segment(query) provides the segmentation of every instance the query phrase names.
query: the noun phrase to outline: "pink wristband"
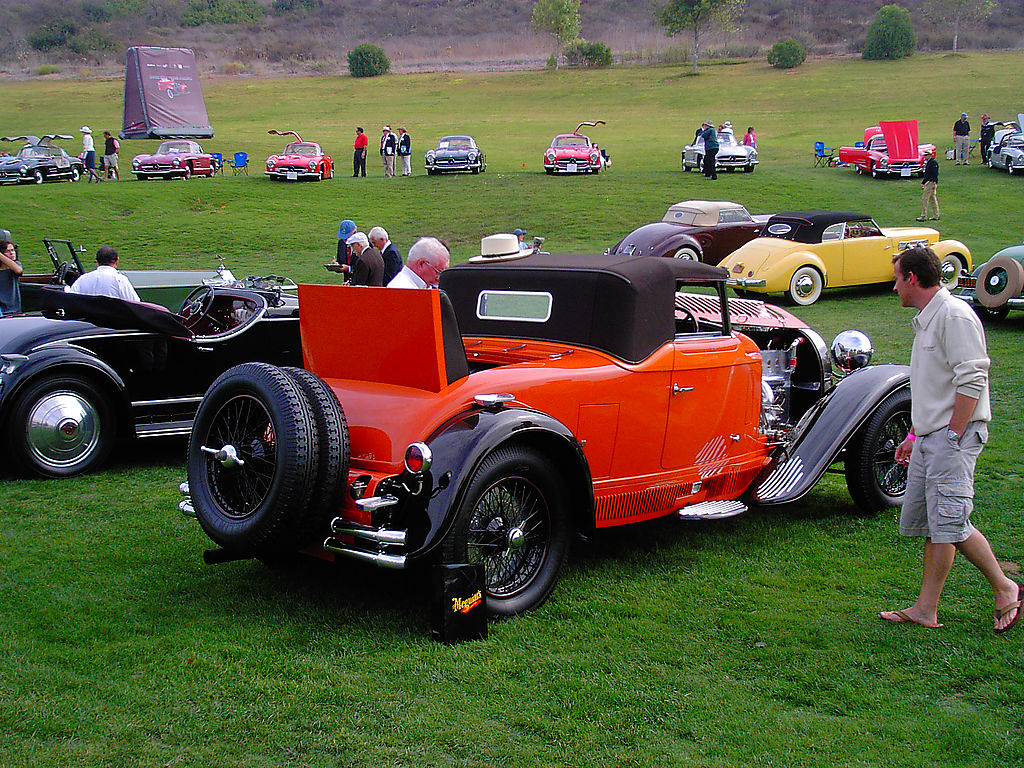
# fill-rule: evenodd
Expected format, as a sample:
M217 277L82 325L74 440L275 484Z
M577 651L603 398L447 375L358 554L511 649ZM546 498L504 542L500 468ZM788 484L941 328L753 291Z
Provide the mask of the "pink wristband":
M908 433L908 434L905 439L912 441L916 440L916 435L912 433Z

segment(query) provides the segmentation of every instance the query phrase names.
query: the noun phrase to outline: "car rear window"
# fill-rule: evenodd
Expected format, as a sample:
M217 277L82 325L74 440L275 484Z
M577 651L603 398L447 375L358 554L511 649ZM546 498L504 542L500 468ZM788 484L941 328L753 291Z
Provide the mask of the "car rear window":
M485 290L478 293L477 306L477 318L485 320L521 321L543 323L551 317L552 294L545 292Z

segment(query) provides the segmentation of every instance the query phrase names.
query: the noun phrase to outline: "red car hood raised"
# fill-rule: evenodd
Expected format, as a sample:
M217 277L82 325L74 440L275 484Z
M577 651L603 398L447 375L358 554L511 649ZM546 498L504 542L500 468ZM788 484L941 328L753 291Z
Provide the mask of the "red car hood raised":
M901 121L880 121L879 125L886 143L887 150L890 161L897 160L910 160L917 161L920 157L920 151L918 145L918 120L903 120Z

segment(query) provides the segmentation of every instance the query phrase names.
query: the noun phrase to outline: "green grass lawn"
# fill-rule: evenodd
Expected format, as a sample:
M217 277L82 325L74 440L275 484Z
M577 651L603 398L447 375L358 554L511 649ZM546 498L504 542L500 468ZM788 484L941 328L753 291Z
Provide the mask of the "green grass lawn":
M655 522L600 534L575 548L561 584L542 609L492 626L488 640L447 648L430 640L423 574L312 562L277 570L247 561L204 567L199 555L211 542L176 510L184 444L168 440L122 450L107 472L60 482L2 478L0 496L0 766L580 766L987 766L1024 764L1022 630L1000 637L991 632L991 597L977 572L958 558L941 605L942 631L884 624L876 612L912 603L920 579L920 543L897 536L895 511L867 518L854 509L841 476L830 475L801 502L714 523ZM209 151L250 153L251 175L176 182L136 182L127 172L131 158L156 142L123 142L122 183L0 187L0 226L13 230L27 266L43 271L41 237L69 237L90 249L116 244L125 268L210 266L222 254L236 275L277 273L302 281L331 281L321 265L334 255L338 220L385 226L403 251L421 234L444 237L460 262L477 252L480 236L520 226L545 237L551 252L600 250L687 198L732 199L757 213L810 208L864 211L884 226L910 224L921 208L918 180L871 181L845 168L812 168L812 143L850 144L879 119L918 118L923 140L945 147L960 111L1008 119L1020 111L1022 56L1004 54L918 57L906 62L813 61L786 73L755 63L714 66L688 78L685 66L502 74L399 75L376 79L209 79L203 84L216 138L202 142ZM988 326L995 422L979 466L975 519L1018 579L1024 475L1017 450L1024 425L1024 314ZM977 263L1021 239L1024 178L940 161L941 232L968 244ZM121 82L5 82L4 136L120 126ZM911 312L883 287L832 292L799 314L828 339L849 326L870 334L878 362L909 362ZM753 174L722 174L717 183L679 170L679 152L704 118L757 127L762 163ZM608 121L591 133L613 157L613 167L596 178L546 177L539 161L551 137L588 118ZM262 176L262 159L283 145L268 129L293 129L332 152L340 173L325 183L273 184ZM360 124L374 141L383 123L407 126L414 140L414 178L386 180L373 154L367 179L350 179L351 138ZM421 156L435 138L450 132L471 132L489 155L484 176L426 177Z

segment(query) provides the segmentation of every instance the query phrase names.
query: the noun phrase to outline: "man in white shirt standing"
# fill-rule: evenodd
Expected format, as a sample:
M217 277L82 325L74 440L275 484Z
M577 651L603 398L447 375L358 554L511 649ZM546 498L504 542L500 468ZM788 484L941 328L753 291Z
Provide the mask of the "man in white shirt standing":
M409 250L405 265L391 281L386 284L390 288L436 288L440 273L450 265L450 255L447 247L438 239L431 237L425 237L417 240Z
M83 161L85 167L89 175L88 184L94 181L99 182L103 179L96 173L96 158L92 130L87 126L81 126L80 131L83 135L83 152L84 156Z
M67 290L72 293L87 295L96 295L112 297L130 301L139 302L140 298L128 278L117 270L119 258L117 250L110 246L103 246L97 251L96 260L98 265L95 270L79 277Z
M879 618L896 623L912 623L931 628L942 627L937 618L938 601L958 550L987 578L995 594L995 632L1006 632L1019 621L1024 587L1005 576L985 536L972 525L974 467L988 436L987 424L990 420L988 359L983 326L970 306L950 294L939 282L940 264L932 249L918 246L893 257L895 288L903 306L916 308L910 370L912 430L895 450L895 461L908 466L908 482L900 517L900 534L925 537L923 577L919 597L908 609L882 612Z

